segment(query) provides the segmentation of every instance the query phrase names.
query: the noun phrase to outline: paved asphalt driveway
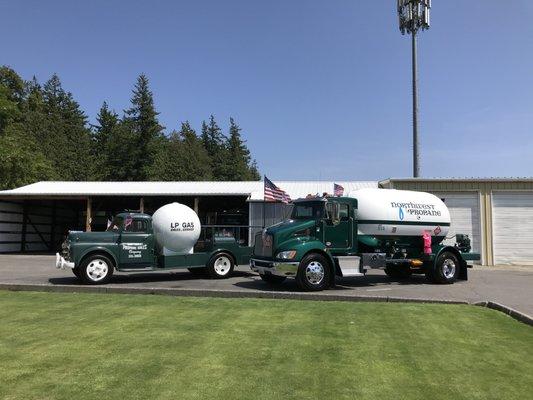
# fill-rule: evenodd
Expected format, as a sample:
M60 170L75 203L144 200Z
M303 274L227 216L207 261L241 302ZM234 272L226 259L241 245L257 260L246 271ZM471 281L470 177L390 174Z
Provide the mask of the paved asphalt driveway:
M324 294L337 294L345 296L380 296L451 300L472 302L489 301L498 302L533 317L533 266L518 266L484 267L477 266L469 270L469 280L456 282L452 285L439 285L427 283L423 276L415 276L404 282L395 282L390 279L381 270L370 270L366 277L339 279L335 288L319 293ZM118 272L107 286L118 287L165 288L227 290L237 290L250 292L279 291L289 292L298 290L293 279L288 279L285 283L273 287L263 282L257 274L251 272L247 266L239 266L232 278L221 280L194 277L188 271L180 272L159 272L127 274ZM71 271L59 270L54 267L55 257L46 255L0 255L0 283L19 284L74 285L79 284Z

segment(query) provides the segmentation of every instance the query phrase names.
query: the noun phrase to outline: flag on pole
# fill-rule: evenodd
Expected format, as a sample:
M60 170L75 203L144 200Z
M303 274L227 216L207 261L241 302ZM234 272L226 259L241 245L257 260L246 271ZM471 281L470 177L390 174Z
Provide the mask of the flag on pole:
M278 187L271 181L265 176L264 179L264 201L280 201L284 203L292 202L290 196L284 191Z
M334 196L340 197L343 196L344 192L344 187L336 183L334 183Z

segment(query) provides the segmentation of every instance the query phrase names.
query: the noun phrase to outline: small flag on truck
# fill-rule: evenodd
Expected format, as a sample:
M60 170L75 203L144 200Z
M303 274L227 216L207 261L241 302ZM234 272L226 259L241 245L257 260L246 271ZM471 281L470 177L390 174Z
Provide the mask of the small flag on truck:
M336 183L334 183L334 196L339 197L343 196L344 192L344 187Z
M292 202L290 196L283 190L278 187L271 181L265 176L264 179L264 201L280 201L284 203Z

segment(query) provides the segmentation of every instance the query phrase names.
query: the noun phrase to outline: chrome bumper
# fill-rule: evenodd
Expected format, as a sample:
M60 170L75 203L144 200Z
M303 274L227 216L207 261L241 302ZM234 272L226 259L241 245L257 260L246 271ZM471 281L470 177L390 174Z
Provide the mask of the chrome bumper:
M299 262L273 262L251 258L250 261L250 266L251 270L260 274L268 274L285 277L296 276L298 270Z
M61 269L66 269L68 268L73 269L75 266L73 262L66 261L59 253L56 253L56 268Z

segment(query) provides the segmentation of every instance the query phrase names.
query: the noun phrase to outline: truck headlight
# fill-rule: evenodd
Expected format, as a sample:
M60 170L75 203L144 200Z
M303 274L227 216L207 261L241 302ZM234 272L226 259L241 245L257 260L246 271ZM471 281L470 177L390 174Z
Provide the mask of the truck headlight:
M295 257L296 253L296 251L294 250L290 250L288 251L284 251L277 254L277 258L282 259L292 259Z

